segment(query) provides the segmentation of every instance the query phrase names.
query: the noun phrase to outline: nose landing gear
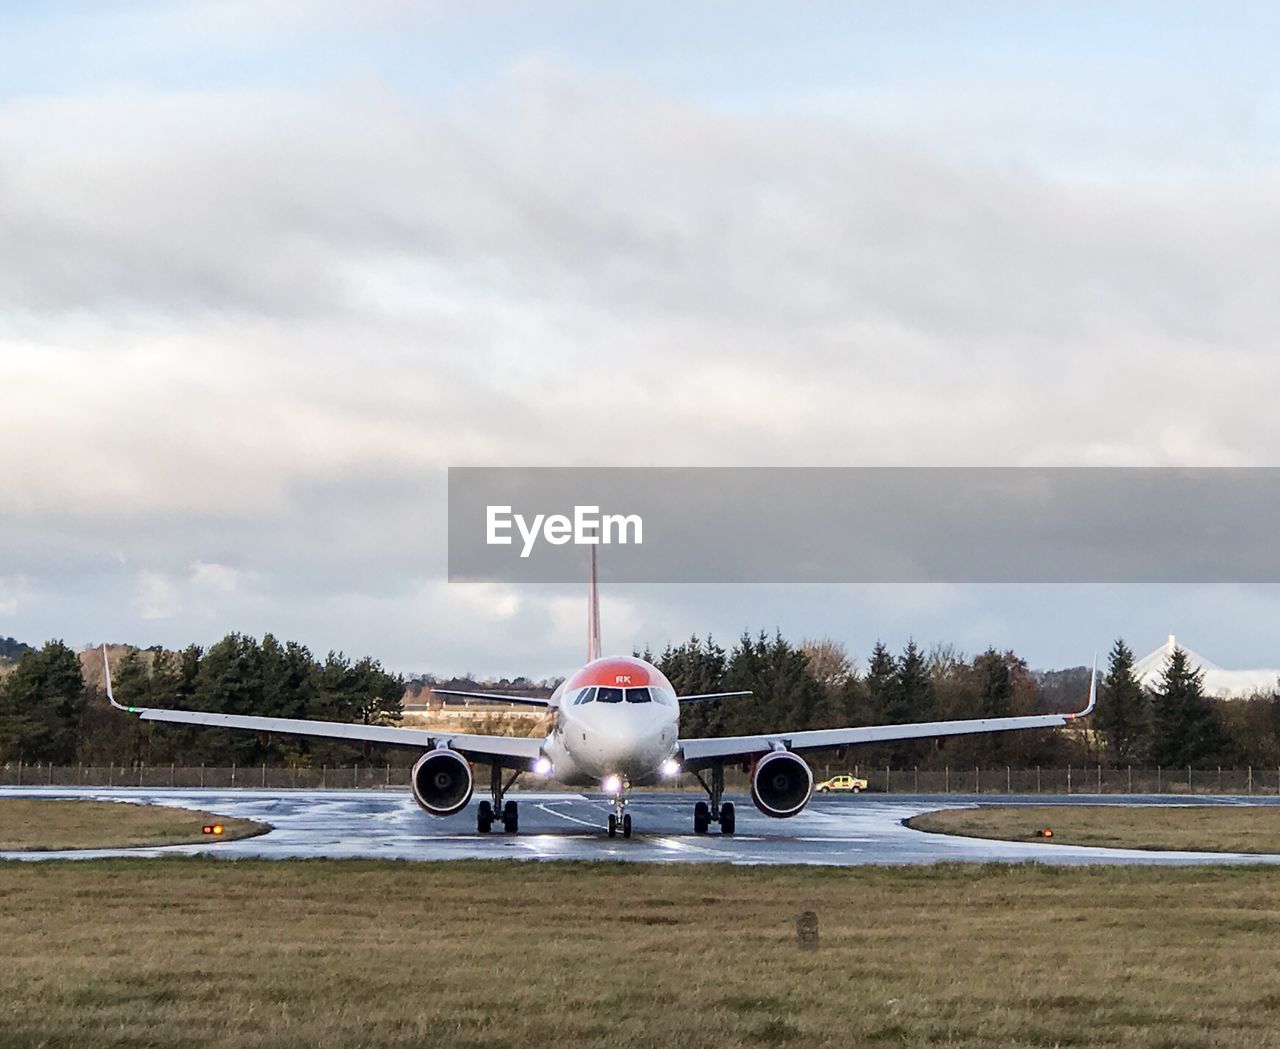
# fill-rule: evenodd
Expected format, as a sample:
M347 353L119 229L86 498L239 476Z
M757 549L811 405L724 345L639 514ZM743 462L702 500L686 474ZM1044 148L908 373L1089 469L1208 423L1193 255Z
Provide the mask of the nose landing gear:
M495 820L500 818L505 832L513 834L519 832L518 805L514 800L503 801L504 795L514 784L521 774L520 770L516 770L504 784L502 777L502 768L496 764L491 765L490 786L491 800L485 800L480 802L477 814L477 832L483 834L489 833ZM500 810L501 816L496 816Z
M697 802L694 808L694 834L707 834L712 821L719 824L721 834L734 835L736 828L736 811L732 802L720 803L724 790L724 773L723 766L718 765L711 767L711 781L709 785L700 772L693 773L708 794L710 802Z
M625 781L621 781L613 794L612 799L614 810L608 817L607 831L609 839L615 838L620 830L624 838L630 839L632 835L632 817L624 811L627 804L626 792L628 785Z

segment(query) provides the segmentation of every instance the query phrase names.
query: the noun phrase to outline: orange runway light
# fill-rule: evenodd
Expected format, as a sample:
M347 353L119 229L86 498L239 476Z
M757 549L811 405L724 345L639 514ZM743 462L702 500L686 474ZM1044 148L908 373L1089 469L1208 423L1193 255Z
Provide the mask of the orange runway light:
M1055 835L1051 828L1045 828L1040 830L1036 831L1036 836L1044 838L1051 838Z
M222 824L214 824L212 825L204 825L202 828L202 833L208 835L219 836L224 834L225 829Z

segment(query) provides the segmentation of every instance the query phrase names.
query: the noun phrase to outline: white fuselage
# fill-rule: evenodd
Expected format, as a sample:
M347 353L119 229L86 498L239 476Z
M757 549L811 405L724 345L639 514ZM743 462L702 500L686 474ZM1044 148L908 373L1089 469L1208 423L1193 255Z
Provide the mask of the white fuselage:
M616 657L593 661L565 681L552 697L556 710L555 725L543 747L553 766L552 775L561 783L578 786L598 785L614 775L630 785L657 781L678 747L679 706L673 688L657 668L640 659Z

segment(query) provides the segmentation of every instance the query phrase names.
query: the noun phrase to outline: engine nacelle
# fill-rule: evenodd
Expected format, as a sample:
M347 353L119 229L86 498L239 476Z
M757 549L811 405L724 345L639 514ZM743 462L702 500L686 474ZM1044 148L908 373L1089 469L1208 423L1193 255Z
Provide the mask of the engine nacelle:
M469 762L454 750L438 749L425 753L413 767L411 775L412 791L417 804L433 816L446 816L454 814L465 808L472 796L473 779Z
M773 751L760 759L751 773L751 795L753 803L763 814L777 818L786 818L796 815L804 809L810 799L814 782L812 771L806 762L796 754L786 751Z

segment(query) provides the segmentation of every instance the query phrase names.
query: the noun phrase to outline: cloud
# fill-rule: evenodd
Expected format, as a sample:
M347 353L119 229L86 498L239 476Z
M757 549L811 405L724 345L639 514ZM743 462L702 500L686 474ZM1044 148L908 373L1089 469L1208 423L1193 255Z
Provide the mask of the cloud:
M162 573L153 571L144 571L138 575L134 603L134 607L139 617L144 620L161 620L171 618L180 608L178 587L174 580Z
M239 589L241 573L235 569L225 565L197 561L190 568L190 581L192 589L224 594L233 594Z
M16 616L29 596L29 584L24 577L0 577L0 617L12 617Z
M122 89L0 102L0 505L0 542L14 571L63 599L68 632L93 634L125 605L139 631L169 624L177 635L254 625L336 639L355 613L396 637L349 629L407 660L421 650L438 666L511 635L507 670L553 643L568 658L579 651L580 599L436 589L444 568L443 468L451 464L765 464L1270 463L1280 449L1271 392L1280 384L1275 169L1067 171L960 150L920 129L859 118L857 109L732 110L550 62L530 62L469 90L426 100L379 83L324 88ZM767 621L773 609L687 603L639 596L610 636L663 643L710 616L730 630ZM70 600L88 577L99 582L104 604L88 610ZM427 628L453 648L420 644Z

